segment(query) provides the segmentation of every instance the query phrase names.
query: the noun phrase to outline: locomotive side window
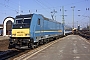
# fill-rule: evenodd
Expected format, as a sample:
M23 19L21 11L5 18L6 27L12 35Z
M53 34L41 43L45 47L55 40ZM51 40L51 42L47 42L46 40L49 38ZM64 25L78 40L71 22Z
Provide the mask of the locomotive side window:
M40 19L38 19L38 25L40 25Z

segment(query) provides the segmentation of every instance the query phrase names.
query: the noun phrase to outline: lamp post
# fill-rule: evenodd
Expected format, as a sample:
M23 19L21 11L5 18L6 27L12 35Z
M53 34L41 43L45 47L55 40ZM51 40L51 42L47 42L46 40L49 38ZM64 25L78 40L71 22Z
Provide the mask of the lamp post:
M90 16L85 16L89 18L89 32L90 30ZM87 12L88 10L89 12L90 8L86 8Z
M70 7L72 8L73 14L73 24L72 29L74 29L74 10L75 6Z
M88 16L87 16L89 19L89 32L90 30L90 17Z
M62 16L61 14L62 18L62 23L65 24L65 22L64 17L68 15L64 15L64 11L66 12L68 10L64 10L64 5L63 7L62 5L62 9L59 10L62 11Z

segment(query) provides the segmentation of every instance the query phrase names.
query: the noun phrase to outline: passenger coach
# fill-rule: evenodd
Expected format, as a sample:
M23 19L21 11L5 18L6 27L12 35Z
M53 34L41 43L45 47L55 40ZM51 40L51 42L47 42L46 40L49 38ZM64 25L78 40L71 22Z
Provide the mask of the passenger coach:
M16 48L20 49L29 48L33 48L35 46L39 46L37 45L46 43L51 40L58 38L64 34L64 25L54 20L49 19L40 14L29 14L25 15L19 15L15 17L14 23L12 27L12 31L10 39L9 48Z

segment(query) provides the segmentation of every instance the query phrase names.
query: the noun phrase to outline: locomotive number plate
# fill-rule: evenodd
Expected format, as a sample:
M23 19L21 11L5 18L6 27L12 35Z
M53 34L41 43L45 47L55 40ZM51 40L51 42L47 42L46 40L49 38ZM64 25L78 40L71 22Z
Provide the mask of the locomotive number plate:
M23 36L23 34L17 34L17 36Z

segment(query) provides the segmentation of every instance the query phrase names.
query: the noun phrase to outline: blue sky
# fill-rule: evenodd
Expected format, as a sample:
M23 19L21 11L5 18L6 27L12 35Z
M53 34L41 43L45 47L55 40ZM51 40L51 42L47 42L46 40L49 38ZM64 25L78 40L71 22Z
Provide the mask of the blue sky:
M56 20L60 22L62 22L62 18L61 14L62 16L62 11L59 10L63 8L61 7L64 6L64 10L68 10L63 12L65 13L63 14L68 15L64 17L65 20L65 24L72 26L72 18L73 20L72 12L72 8L70 7L75 6L74 11L74 18L75 28L77 26L77 22L78 20L78 24L82 26L87 26L85 25L89 24L89 18L87 17L83 17L86 16L90 16L90 9L88 10L86 10L86 8L90 8L90 0L0 0L0 24L2 24L4 19L9 16L14 17L20 13L20 14L22 14L35 13L45 15L43 16L47 17L51 19L51 13L49 13L55 9L57 12L55 15L56 16ZM20 5L20 10L19 8ZM22 11L24 12L19 12ZM77 16L80 15L82 16ZM30 13L29 11L30 9ZM36 11L37 9L37 13ZM18 11L19 13L17 13ZM81 11L78 11L79 10Z

